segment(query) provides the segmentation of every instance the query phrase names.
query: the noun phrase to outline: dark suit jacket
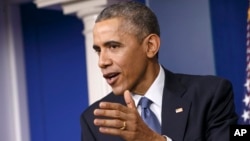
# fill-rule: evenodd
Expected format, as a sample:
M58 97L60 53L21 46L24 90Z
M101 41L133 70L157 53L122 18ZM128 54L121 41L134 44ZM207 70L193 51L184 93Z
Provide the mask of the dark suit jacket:
M174 141L229 141L229 125L237 123L237 116L235 112L232 87L230 82L224 79L212 76L202 76L178 74L175 74L165 69L165 82L163 95L162 114L162 135L166 135ZM123 96L115 96L112 92L110 94L93 104L81 114L82 141L123 141L123 139L117 136L106 135L99 132L99 129L92 123L95 117L93 114L94 109L98 108L99 102L102 101L116 102L126 105ZM183 108L183 112L176 113L176 109Z

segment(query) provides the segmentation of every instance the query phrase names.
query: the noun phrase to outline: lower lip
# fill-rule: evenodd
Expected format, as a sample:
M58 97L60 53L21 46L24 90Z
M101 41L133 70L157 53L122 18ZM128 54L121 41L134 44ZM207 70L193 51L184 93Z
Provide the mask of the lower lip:
M117 76L113 77L110 79L106 79L107 83L111 86L114 85L114 84L118 78L118 74Z

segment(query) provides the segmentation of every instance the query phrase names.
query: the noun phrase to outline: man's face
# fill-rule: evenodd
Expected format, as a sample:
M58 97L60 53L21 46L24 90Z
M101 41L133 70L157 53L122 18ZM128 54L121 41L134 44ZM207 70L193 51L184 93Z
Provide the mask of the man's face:
M117 95L121 95L125 90L129 90L136 93L144 92L147 87L147 76L146 78L147 73L148 59L146 53L146 45L144 42L140 43L136 38L135 34L130 34L133 32L126 32L126 28L122 27L121 23L121 19L117 18L113 18L96 23L93 30L94 42L93 48L97 53L99 57L99 61L98 63L103 75L107 82L112 88L113 92Z

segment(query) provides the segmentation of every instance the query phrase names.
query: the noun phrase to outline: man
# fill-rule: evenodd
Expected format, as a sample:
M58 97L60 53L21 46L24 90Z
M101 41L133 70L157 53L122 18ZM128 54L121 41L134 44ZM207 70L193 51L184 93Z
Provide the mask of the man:
M179 74L175 74L162 67L158 62L158 53L160 45L160 31L157 19L154 13L144 5L134 2L124 2L109 6L103 10L97 18L93 31L94 39L94 43L93 47L99 57L98 63L104 78L112 88L112 92L102 99L93 104L81 115L82 141L164 141L168 140L179 141L229 141L229 125L237 123L233 98L232 86L227 80L212 76L199 76ZM151 103L148 107L144 107L145 99ZM153 121L154 125L147 121Z

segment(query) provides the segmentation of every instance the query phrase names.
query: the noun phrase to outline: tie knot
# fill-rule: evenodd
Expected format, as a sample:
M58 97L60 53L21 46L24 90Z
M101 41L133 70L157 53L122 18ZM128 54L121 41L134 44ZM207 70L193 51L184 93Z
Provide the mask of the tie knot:
M139 104L141 105L141 108L149 108L149 107L152 103L152 101L145 97L142 97L140 100Z

